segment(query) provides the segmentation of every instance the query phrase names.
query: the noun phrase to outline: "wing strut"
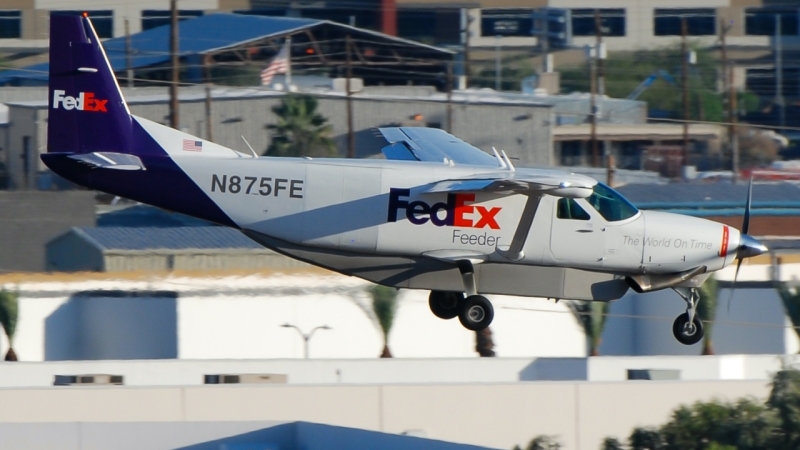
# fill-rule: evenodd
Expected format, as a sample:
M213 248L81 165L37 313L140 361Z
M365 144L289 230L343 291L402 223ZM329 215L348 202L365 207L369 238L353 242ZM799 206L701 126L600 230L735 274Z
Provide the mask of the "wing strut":
M522 250L526 241L541 199L541 195L527 195L526 203L513 237L511 244L507 250L497 249L497 251L501 256L512 261L517 261L523 258L524 254Z

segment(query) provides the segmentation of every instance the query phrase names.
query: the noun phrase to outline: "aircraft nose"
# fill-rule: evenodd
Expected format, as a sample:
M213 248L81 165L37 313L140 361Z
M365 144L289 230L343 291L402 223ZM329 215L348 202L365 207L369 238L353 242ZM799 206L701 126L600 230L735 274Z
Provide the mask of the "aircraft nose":
M760 255L768 251L768 248L758 240L746 234L742 234L740 237L740 244L737 253L737 258L741 259L753 257Z

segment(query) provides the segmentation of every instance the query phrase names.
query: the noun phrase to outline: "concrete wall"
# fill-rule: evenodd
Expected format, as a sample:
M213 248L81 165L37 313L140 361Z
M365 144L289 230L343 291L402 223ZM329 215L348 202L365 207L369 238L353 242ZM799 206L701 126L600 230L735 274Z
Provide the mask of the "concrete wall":
M313 358L309 359L255 359L177 360L172 359L23 362L0 365L0 388L27 388L52 386L56 375L110 374L123 376L124 386L198 386L203 384L205 375L236 374L267 374L286 375L286 384L297 385L326 384L398 384L511 383L523 381L579 381L616 382L628 380L628 370L676 370L680 381L758 380L766 382L783 367L800 367L800 359L795 355L656 356L652 357L615 357L611 356L583 358L515 357L480 358L476 357L450 358L373 358L349 359ZM174 332L174 327L166 326L156 334ZM61 345L68 351L70 343ZM118 323L111 320L112 327Z
M395 433L412 431L430 438L498 448L524 447L531 438L539 434L556 435L566 449L596 450L606 436L627 437L635 426L654 426L665 422L677 406L701 400L734 400L748 395L762 400L769 394L769 386L764 381L690 382L645 382L589 383L546 382L505 384L397 385L359 386L224 385L191 387L133 388L123 387L12 389L0 389L0 423L152 422L277 421L307 421ZM6 435L0 434L0 446L3 442Z
M95 222L94 201L94 193L86 191L48 192L0 192L0 271L42 271L46 268L45 253L45 244L52 239L64 233L74 226L93 226Z
M317 326L328 324L333 330L319 330L310 341L311 358L375 358L383 348L382 335L372 316L370 299L365 291L368 283L358 279L311 270L265 276L232 276L221 278L185 277L155 274L131 280L109 278L89 279L77 276L72 280L56 281L66 275L58 275L54 281L15 281L4 286L20 291L20 317L13 347L22 361L42 361L48 359L48 347L55 343L46 337L69 334L73 328L69 322L53 320L76 293L103 290L132 292L151 291L178 292L177 315L165 329L176 329L178 334L178 359L224 359L303 358L303 341L296 331L279 326L288 322L307 332ZM494 341L498 355L508 357L551 356L585 356L585 341L581 330L564 303L555 304L545 300L495 296ZM426 291L404 291L400 293L399 308L388 342L396 357L475 357L475 333L464 329L456 320L446 321L435 318L429 310ZM147 327L147 322L160 322L159 312L141 303L132 302L141 309L135 312L106 311L112 324L126 316L127 326ZM133 348L145 344L131 338L126 344ZM4 335L0 340L0 349L8 348ZM536 308L538 312L519 312L520 308ZM116 327L103 327L108 332L114 332ZM87 303L89 309L96 303Z

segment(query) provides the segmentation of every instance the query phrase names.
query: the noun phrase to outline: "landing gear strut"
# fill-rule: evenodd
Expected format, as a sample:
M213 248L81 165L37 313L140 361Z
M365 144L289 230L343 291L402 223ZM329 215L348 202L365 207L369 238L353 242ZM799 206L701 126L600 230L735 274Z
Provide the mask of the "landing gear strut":
M693 345L701 341L704 335L704 331L702 322L696 315L697 304L701 300L696 288L672 288L677 294L683 298L687 305L687 309L685 313L678 316L673 323L673 333L676 339L681 343L685 345Z
M459 292L437 291L431 291L429 298L429 306L434 315L442 319L451 319L457 316L464 327L473 331L479 331L485 329L491 324L494 314L493 307L490 301L484 296L477 294L477 289L474 277L474 268L471 262L466 260L461 260L457 262L467 296Z

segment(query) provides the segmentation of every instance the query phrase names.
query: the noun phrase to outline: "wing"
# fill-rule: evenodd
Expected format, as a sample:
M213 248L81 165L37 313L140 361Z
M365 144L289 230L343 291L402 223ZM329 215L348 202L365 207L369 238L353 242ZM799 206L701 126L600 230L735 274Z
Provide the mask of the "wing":
M533 195L540 195L547 194L560 197L577 198L584 198L590 196L597 181L585 176L557 171L530 169L518 169L514 171L507 171L478 174L468 178L444 180L429 184L423 189L422 193L459 192L485 192L506 195L520 194Z
M469 165L498 166L497 161L494 157L471 145L451 135L440 129L417 127L401 127L397 128L377 128L390 145L381 149L387 159L398 160L413 160L433 162L451 161L457 164Z

